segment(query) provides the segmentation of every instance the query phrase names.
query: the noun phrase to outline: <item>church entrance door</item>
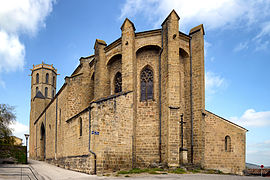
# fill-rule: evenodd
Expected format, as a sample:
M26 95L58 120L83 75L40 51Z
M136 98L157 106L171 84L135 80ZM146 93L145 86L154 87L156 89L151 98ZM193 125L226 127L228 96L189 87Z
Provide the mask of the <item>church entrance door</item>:
M43 121L41 127L40 132L41 132L40 147L40 156L41 160L45 160L45 156L46 144L46 142L45 144L46 140L45 137L46 139L45 132L45 127L43 123Z

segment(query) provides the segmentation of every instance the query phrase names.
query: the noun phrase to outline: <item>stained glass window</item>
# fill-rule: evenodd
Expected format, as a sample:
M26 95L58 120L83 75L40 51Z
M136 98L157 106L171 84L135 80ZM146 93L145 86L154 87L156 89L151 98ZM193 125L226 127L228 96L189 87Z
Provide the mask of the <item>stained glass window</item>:
M144 69L141 73L141 101L144 101L149 99L153 99L153 71L149 68L148 67Z

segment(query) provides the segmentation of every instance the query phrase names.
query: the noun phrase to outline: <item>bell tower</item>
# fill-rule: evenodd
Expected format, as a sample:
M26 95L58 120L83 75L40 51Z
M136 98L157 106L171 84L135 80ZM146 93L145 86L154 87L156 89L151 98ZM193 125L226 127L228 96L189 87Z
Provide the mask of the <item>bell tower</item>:
M34 65L33 64L33 69L31 69L32 73L31 74L31 102L36 96L38 97L42 95L46 99L53 99L54 95L55 97L56 89L56 85L57 69L54 68L53 65L45 64L43 61L42 64Z
M30 139L29 143L30 157L34 157L35 150L34 143L36 140L35 132L34 127L34 123L39 116L43 111L45 108L54 97L56 93L56 87L57 73L57 69L54 68L53 65L45 64L43 61L42 64L35 65L34 64L32 69L31 70L31 100L30 121Z

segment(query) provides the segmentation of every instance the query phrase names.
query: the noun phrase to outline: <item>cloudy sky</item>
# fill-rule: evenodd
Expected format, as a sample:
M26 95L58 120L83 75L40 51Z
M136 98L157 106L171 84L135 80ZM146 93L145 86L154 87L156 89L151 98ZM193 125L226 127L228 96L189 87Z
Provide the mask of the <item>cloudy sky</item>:
M134 22L137 32L158 28L173 8L180 15L180 30L187 34L191 28L204 23L205 35L206 109L226 118L248 129L247 138L247 162L259 164L270 165L270 57L270 0L203 0L135 0L107 1L103 0L95 1L82 0L78 1L50 0L0 0L0 103L6 103L16 107L17 122L13 126L14 134L22 138L24 133L28 132L30 108L30 70L33 64L38 64L43 61L50 64L54 64L60 74L58 77L57 90L62 86L65 76L70 75L79 62L79 57L92 55L94 44L96 38L103 39L109 44L121 35L120 27L124 19L128 17Z

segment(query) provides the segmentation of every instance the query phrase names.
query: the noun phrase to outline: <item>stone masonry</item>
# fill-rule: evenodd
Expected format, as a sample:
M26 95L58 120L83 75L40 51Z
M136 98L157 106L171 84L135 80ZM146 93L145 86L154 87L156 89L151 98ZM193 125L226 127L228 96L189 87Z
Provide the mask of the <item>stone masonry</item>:
M163 22L160 29L141 32L136 32L135 25L127 18L121 27L122 32L121 37L108 45L105 41L97 39L94 46L95 54L87 57L80 58L80 63L71 75L65 78L65 83L56 94L56 84L57 70L51 65L45 64L33 65L31 85L30 140L30 158L41 160L69 169L93 174L138 167L148 167L156 164L160 164L170 167L176 167L193 164L205 168L218 169L229 173L242 174L245 167L245 139L247 130L206 110L205 111L204 30L203 24L192 28L188 34L179 31L179 15L173 10ZM184 122L181 130L181 117Z

